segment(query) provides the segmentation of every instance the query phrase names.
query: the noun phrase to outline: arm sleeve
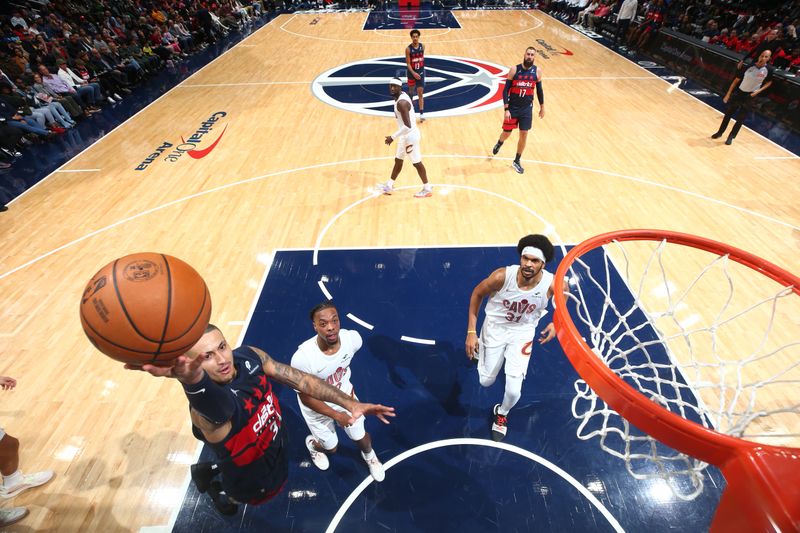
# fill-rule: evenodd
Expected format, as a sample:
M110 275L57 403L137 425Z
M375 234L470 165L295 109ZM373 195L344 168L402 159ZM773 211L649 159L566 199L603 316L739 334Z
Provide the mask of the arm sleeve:
M191 385L183 384L184 391L192 408L214 424L220 425L231 419L235 409L235 401L232 393L229 388L219 385L211 380L211 379L205 371L203 377L198 383Z
M536 86L537 98L540 105L544 105L544 96L543 92L542 81L539 81Z
M508 80L507 78L503 91L503 101L504 105L508 105L509 103L509 97L511 86L513 82L513 80Z

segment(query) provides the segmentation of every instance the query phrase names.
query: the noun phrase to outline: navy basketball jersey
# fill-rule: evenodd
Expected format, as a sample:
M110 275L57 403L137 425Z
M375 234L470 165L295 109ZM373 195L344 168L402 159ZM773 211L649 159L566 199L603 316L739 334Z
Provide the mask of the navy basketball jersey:
M530 68L526 69L520 63L516 67L516 72L511 82L511 87L509 93L509 107L522 108L532 106L533 102L533 96L536 89L536 84L539 82L537 66L533 64Z
M416 48L411 45L408 45L409 56L412 69L421 76L424 75L424 45L421 42ZM408 70L408 76L413 77L412 73Z
M249 347L244 346L233 350L233 362L237 375L230 383L223 385L236 398L231 431L223 441L216 443L208 443L199 429L193 426L193 434L212 448L218 457L225 490L233 497L245 501L271 496L278 492L289 474L285 458L286 449L285 431L281 431L282 417L278 400L263 370L260 357Z

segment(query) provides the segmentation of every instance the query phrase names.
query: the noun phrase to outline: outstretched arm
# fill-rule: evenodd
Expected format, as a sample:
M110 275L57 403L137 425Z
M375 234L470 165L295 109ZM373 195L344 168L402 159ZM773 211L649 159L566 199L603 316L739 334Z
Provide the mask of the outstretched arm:
M265 352L255 347L250 347L261 357L263 370L267 376L281 383L289 386L301 393L321 401L334 403L348 410L352 415L347 424L352 424L362 415L373 414L385 423L389 423L387 416L395 416L393 407L387 407L382 405L361 403L320 379L290 366L276 361Z
M320 414L331 418L343 427L349 424L350 415L348 413L339 411L333 409L325 402L318 400L307 394L301 393L299 395L300 401L308 408Z

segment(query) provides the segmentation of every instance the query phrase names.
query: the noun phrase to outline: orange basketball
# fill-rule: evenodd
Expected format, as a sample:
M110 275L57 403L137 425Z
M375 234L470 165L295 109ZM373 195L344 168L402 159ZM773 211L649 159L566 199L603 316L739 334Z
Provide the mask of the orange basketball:
M211 298L204 280L192 267L177 258L157 253L137 253L114 260L94 275L84 290L80 306L80 316L84 332L96 348L113 359L135 365L151 364L168 366L173 359L183 354L199 340L210 320Z

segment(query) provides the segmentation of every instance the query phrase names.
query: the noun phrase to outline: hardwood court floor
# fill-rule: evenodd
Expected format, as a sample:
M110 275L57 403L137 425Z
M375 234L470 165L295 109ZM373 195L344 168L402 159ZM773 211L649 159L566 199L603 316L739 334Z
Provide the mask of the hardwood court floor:
M745 128L732 147L709 139L721 119L718 112L567 27L538 12L456 12L463 29L423 31L428 54L478 59L509 66L520 62L525 48L540 39L573 52L540 58L547 100L545 120L535 120L524 159L526 173L520 177L510 167L516 133L494 160L486 157L500 132L501 110L428 120L421 126L423 158L435 190L433 199L413 200L418 181L412 169L405 168L397 184L413 186L390 197L375 197L342 211L369 196L369 188L388 177L394 151L382 142L395 128L393 118L362 115L329 106L313 96L309 85L321 73L347 62L402 54L408 38L406 31L361 31L365 13L282 15L165 95L22 196L2 218L0 272L0 373L18 378L17 390L2 393L2 425L22 442L22 469L52 468L58 474L53 483L13 500L32 509L20 529L62 531L126 531L167 523L182 497L188 469L196 450L179 386L128 371L94 351L79 328L78 302L85 283L95 271L115 257L139 251L157 251L181 257L205 277L214 301L213 319L233 341L239 334L272 251L278 248L311 248L326 228L321 246L366 246L513 243L523 234L546 231L563 242L578 242L599 232L634 227L653 227L695 233L753 251L791 271L800 272L800 195L797 184L800 161L782 149ZM167 162L168 149L143 170L134 169L166 142L174 149L219 111L224 113L196 147L203 150L225 129L219 144L202 160L184 154Z

